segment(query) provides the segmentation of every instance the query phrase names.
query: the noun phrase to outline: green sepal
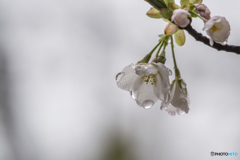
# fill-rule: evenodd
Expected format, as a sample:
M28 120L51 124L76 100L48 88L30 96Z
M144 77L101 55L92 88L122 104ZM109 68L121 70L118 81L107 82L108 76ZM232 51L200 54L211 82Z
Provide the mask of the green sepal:
M189 5L189 12L191 14L191 16L196 18L198 16L196 15L197 13L195 5L191 4ZM196 14L191 13L193 12L196 13ZM191 11L193 11L191 12Z
M165 3L167 7L168 7L168 6L170 2L174 3L176 1L172 0L164 0Z
M201 4L203 0L188 0L191 2L189 3L196 4Z
M151 9L150 7L150 9L146 14L148 17L158 19L162 18L161 14L160 13L158 9L157 11L157 9L152 7Z
M163 0L144 0L146 1L155 8L159 10L162 8L167 8L167 6Z
M166 34L161 34L157 36L161 38L159 41L159 43L161 39L161 42L163 37L164 39L165 35Z
M171 83L171 87L170 90L172 90L173 86L175 82L175 81L174 79Z
M189 0L182 0L180 1L181 5L182 8L186 8L187 6L191 4Z
M161 10L160 8L160 14L161 14L163 18L168 19L168 20L171 19L173 13L170 9L166 8L162 8Z
M186 39L185 34L183 30L178 30L174 35L175 40L176 42L179 46L183 46L185 43Z
M169 2L168 7L170 10L180 9L181 7L177 5L177 4L173 2Z
M160 56L158 62L163 63L161 64L165 64L166 58L164 56Z
M186 88L182 87L182 81L185 81L181 78L177 78L177 81L181 89L185 90L186 94L189 94L187 92L187 88L185 87Z

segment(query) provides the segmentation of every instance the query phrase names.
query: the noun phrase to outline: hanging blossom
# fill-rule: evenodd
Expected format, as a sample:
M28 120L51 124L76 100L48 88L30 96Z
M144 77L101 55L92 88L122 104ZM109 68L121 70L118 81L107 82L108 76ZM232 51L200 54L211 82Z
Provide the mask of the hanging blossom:
M132 64L124 68L122 72L118 73L116 77L117 86L122 89L130 92L132 97L140 107L147 109L151 107L159 100L166 102L168 101L170 96L169 93L170 88L169 75L171 74L171 70L167 68L164 64L160 63L154 63L148 64L144 63L140 64Z
M187 26L190 22L189 18L187 17L190 16L190 13L183 9L175 9L173 12L173 14L171 18L172 21L174 21L174 23L183 28Z
M175 116L176 114L181 115L187 113L188 113L189 109L189 103L190 101L186 86L186 84L181 78L180 80L176 80L172 82L174 83L170 91L170 98L168 102L162 102L160 110L165 109L170 115Z
M223 43L226 42L230 34L230 27L229 22L225 19L227 18L219 16L215 16L213 17L205 23L203 30L210 36L210 44L212 47L214 43L213 42Z

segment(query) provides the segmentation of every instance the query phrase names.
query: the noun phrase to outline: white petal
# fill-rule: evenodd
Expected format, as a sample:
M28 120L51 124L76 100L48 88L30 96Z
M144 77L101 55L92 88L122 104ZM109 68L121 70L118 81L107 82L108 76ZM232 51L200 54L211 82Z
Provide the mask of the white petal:
M134 83L133 88L133 93L132 93L135 98L137 103L139 106L144 108L147 109L154 105L158 100L158 98L154 95L153 90L153 85L149 84L146 84L142 78L143 77L137 77Z
M158 68L158 72L155 76L156 78L156 82L154 84L154 89L153 87L154 93L156 96L157 97L161 100L165 102L167 102L169 99L168 95L170 88L169 76L169 72L167 68L164 64L160 63L154 63Z
M164 109L168 112L169 115L175 116L177 112L177 108L173 106L170 104Z
M215 23L221 22L223 17L219 16L215 16L210 19Z
M118 73L116 77L117 86L122 89L124 90L131 91L133 86L133 84L135 80L138 76L135 73L135 65L133 64L131 64L129 65L122 70L122 72Z
M149 75L158 73L158 68L155 66L151 64L150 64L146 66L148 67L147 68L145 74L145 75Z
M175 90L174 95L172 99L171 103L174 107L179 108L185 112L188 113L189 109L188 98L187 90L186 88L184 89L180 88L179 83L178 85L178 81L177 80L174 84Z
M210 44L212 47L214 43L212 39L210 37Z
M203 31L206 31L212 28L214 24L213 20L211 19L205 23L204 26Z
M136 65L135 68L135 73L140 76L141 76L145 75L146 69L147 71L147 65Z

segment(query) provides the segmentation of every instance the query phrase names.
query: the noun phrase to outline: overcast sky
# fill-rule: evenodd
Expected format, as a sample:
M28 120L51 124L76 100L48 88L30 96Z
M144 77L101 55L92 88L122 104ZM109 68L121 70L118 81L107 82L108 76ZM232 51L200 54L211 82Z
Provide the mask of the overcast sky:
M156 103L151 109L146 110L137 106L134 100L132 100L129 93L120 89L116 86L115 77L124 67L143 58L158 43L158 35L163 33L166 23L165 21L147 18L146 13L151 6L142 0L104 0L82 1L70 0L66 1L52 0L28 0L16 1L0 0L0 34L1 60L5 78L1 85L6 87L8 99L4 99L1 105L7 103L12 117L12 131L9 132L3 120L0 121L0 160L100 160L114 138L118 139L137 160L172 160L181 159L190 160L227 159L223 157L211 157L209 152L240 152L240 131L239 127L240 115L239 97L240 93L240 55L215 50L196 41L186 33L186 43L183 47L176 46L175 49L178 66L185 81L190 95L190 112L186 115L172 117L160 109L160 102ZM217 1L203 0L212 12L211 16L218 15L225 16L231 26L231 32L228 43L239 46L240 34L239 30L240 24L238 18L240 1ZM193 19L192 25L197 31L202 32L203 24L200 19ZM173 65L170 48L166 49L167 58L166 67L173 69ZM0 119L7 115L2 106L0 113ZM232 159L239 159L239 157L228 157ZM10 142L13 137L15 142Z

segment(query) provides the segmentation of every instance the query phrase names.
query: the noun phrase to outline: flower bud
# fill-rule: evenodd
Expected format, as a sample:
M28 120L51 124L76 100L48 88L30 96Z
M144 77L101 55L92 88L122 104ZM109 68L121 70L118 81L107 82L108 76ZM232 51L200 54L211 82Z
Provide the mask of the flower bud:
M172 35L178 31L178 27L174 24L173 23L169 23L165 28L164 32L166 36L167 35L168 37L168 35Z
M152 8L145 14L151 18L155 18L158 19L163 17L161 16L159 10L155 9L156 8Z
M187 17L191 15L185 10L181 9L177 9L173 11L173 16L172 14L171 20L175 22L174 23L183 28L187 26L190 22L189 18Z
M195 6L198 13L204 18L208 20L211 18L210 15L211 13L207 6L203 4L196 4Z

